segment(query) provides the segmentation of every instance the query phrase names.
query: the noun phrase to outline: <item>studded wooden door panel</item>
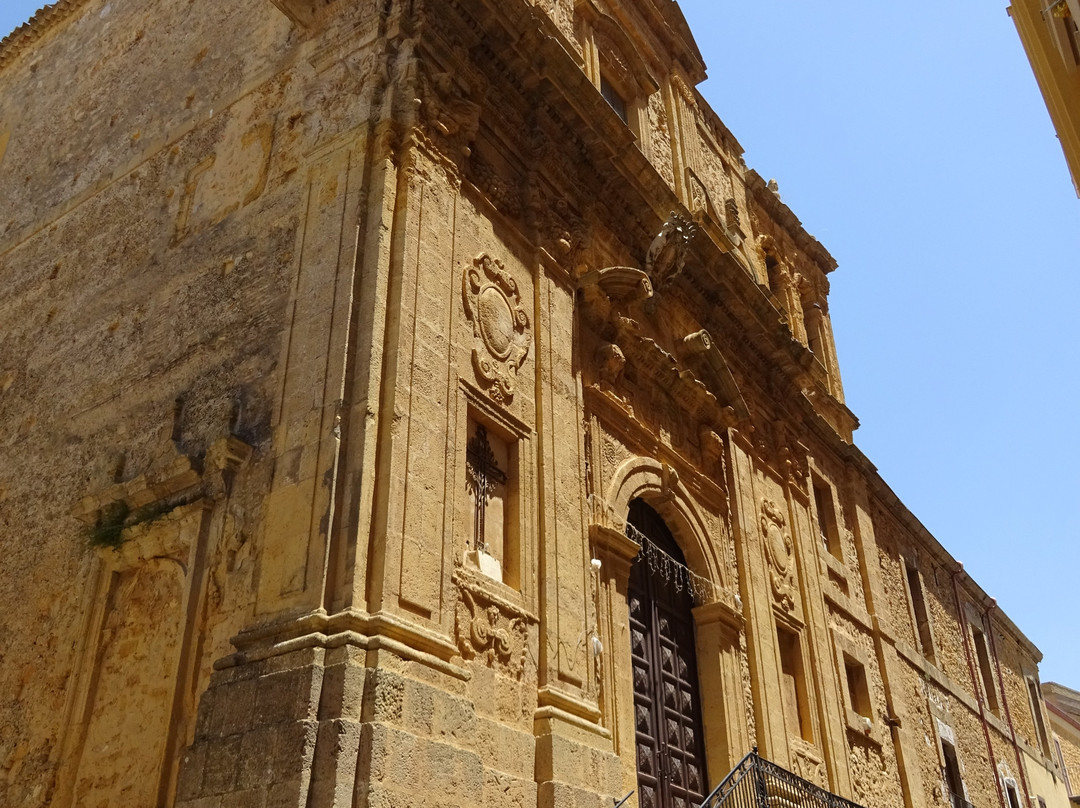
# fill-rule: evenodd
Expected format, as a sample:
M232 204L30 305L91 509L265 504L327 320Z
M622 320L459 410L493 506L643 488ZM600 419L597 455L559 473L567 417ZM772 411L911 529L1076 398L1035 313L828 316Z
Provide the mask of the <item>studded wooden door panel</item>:
M692 614L692 594L672 576L665 577L662 565L650 564L646 553L641 553L632 568L628 593L632 650L639 805L643 808L690 808L703 802L707 786ZM680 564L685 561L661 517L639 499L631 503L629 523Z

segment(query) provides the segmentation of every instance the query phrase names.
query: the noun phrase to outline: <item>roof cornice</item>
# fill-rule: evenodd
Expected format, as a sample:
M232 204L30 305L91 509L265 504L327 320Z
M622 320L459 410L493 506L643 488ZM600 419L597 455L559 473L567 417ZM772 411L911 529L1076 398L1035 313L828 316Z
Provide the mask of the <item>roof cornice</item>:
M83 6L88 0L58 0L41 8L25 23L20 26L0 41L0 70L5 68L28 48L54 27L64 22Z

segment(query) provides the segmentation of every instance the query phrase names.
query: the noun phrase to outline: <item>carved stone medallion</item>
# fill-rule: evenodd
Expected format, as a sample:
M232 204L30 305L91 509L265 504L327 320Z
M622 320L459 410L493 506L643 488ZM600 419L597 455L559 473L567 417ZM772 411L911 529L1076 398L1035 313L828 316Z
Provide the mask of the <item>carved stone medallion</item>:
M778 505L769 499L763 499L761 508L760 525L766 554L770 567L770 576L774 598L781 607L790 612L794 605L793 560L793 544L789 534L785 530L786 521L782 511Z
M463 272L463 296L466 315L473 328L474 342L472 357L475 371L493 399L499 402L509 402L513 397L518 372L528 353L531 335L529 318L526 313L517 284L501 262L482 253Z

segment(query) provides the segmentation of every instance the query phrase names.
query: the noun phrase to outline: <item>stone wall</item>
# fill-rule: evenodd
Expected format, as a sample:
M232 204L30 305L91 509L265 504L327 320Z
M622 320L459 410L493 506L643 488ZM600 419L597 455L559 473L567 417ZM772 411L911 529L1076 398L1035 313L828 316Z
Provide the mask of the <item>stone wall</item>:
M827 307L833 260L763 179L744 165L739 144L694 88L705 72L678 8L663 1L314 4L308 0L160 1L151 8L71 0L0 51L0 185L14 204L0 225L6 353L0 359L0 421L11 426L0 486L5 562L0 589L4 634L0 713L0 802L24 805L330 806L334 805L599 806L637 789L637 731L626 587L639 547L625 531L630 501L644 499L665 521L688 563L710 786L753 747L809 780L866 805L912 808L948 803L942 744L955 746L968 801L1001 806L1003 782L1021 781L1025 808L1060 776L1040 743L1028 693L1040 655L892 494L850 440L857 421L845 405ZM920 632L908 566L916 568L931 634ZM983 677L971 649L981 629L994 669Z

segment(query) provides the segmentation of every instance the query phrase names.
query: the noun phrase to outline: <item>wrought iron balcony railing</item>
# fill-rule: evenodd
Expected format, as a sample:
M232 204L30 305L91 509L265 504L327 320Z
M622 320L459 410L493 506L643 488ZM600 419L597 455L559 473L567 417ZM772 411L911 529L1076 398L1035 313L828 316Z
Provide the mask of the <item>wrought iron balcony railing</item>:
M756 747L732 770L702 804L701 808L804 808L863 808L857 804L830 792L759 756Z

